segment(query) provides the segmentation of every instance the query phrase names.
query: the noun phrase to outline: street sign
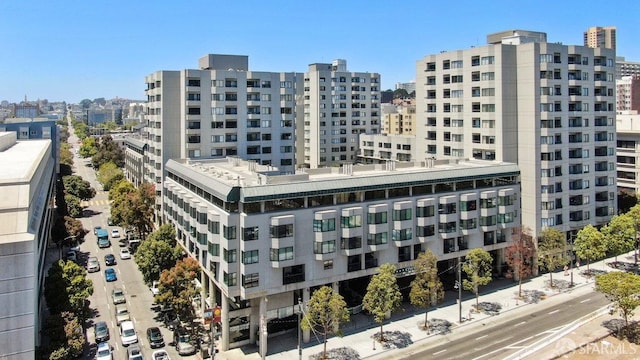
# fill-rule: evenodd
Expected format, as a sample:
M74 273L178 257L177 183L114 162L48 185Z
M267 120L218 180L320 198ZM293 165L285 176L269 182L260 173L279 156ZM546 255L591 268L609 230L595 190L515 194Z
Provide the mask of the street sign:
M213 310L213 322L216 323L220 323L221 321L221 307L219 306L215 306Z

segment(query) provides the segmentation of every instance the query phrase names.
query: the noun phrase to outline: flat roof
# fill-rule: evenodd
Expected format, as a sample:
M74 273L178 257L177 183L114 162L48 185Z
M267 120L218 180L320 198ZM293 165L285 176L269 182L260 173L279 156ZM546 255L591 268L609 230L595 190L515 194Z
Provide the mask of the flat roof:
M2 171L0 171L0 187L7 184L29 182L51 143L50 139L34 140L18 141L12 146L3 151L0 151L0 164L2 164Z

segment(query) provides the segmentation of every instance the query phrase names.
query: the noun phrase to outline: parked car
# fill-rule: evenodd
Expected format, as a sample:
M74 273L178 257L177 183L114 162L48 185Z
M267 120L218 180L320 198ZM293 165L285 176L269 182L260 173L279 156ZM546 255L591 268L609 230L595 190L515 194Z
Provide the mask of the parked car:
M147 329L147 336L149 344L151 348L161 347L165 346L163 337L161 332L159 328L157 327L151 327Z
M109 330L105 321L100 321L94 324L94 331L95 339L96 343L100 343L108 341L110 339L110 335Z
M116 281L117 280L117 276L115 270L112 268L108 268L104 270L105 280L108 282Z
M153 281L152 285L150 289L152 293L154 296L159 294L158 283L158 281Z
M111 217L108 217L107 222L109 226L113 226L115 225Z
M68 250L70 251L67 251L66 256L67 260L70 261L77 262L78 258L77 256L77 252L72 250Z
M101 226L95 226L93 229L94 236L95 235L97 235L98 230L101 229Z
M111 232L111 237L114 238L120 238L120 233L118 229L112 229Z
M186 328L182 327L177 327L173 332L175 348L179 355L190 355L196 353L196 348L191 342L190 334Z
M120 258L123 260L129 259L131 258L131 254L127 248L120 248Z
M128 360L143 360L142 352L138 344L131 344L127 350Z
M98 344L96 354L96 360L111 360L113 359L111 350L111 346L106 342L102 342Z
M153 360L170 360L169 354L164 350L157 350L153 352L152 357Z
M113 303L114 305L121 304L125 303L126 301L125 295L123 290L120 288L114 288L112 291L112 297Z
M90 257L88 258L87 267L87 271L91 273L92 272L96 272L100 270L100 265L97 257Z
M130 315L128 309L125 305L116 305L115 310L116 323L119 325L123 322L125 321L129 321L130 319Z
M121 341L123 346L128 346L137 343L138 341L137 335L132 321L123 321L120 325L120 331Z
M104 256L105 262L105 264L108 266L116 265L116 259L114 255L112 254L108 254Z

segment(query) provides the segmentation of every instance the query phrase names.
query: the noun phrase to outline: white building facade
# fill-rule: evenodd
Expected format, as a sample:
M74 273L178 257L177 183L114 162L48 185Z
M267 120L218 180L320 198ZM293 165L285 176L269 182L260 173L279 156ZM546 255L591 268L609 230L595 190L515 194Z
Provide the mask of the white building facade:
M488 45L430 55L417 62L417 115L425 126L417 126L417 155L426 158L471 158L503 161L517 163L521 171L522 197L522 224L537 234L545 227L552 227L566 233L569 239L586 224L605 224L615 212L616 207L615 162L615 50L572 46L546 42L546 34L519 30L488 35Z
M267 330L295 315L298 298L306 302L315 288L324 285L331 286L348 298L351 306L359 305L364 291L368 279L382 263L396 264L399 281L407 286L413 272L412 262L420 253L428 249L438 256L440 267L449 287L453 286L453 265L471 249L482 248L493 254L495 272L503 271L504 249L509 245L513 229L520 226L520 196L519 171L514 164L478 161L444 161L425 163L398 163L396 168L379 165L350 165L308 170L289 175L277 175L268 167L234 158L223 160L192 161L170 160L167 164L167 177L164 183L164 221L175 226L179 242L202 266L203 297L209 306L215 303L222 306L222 335L218 345L222 350L260 341L262 351L266 351ZM308 341L310 335L307 331L303 338Z

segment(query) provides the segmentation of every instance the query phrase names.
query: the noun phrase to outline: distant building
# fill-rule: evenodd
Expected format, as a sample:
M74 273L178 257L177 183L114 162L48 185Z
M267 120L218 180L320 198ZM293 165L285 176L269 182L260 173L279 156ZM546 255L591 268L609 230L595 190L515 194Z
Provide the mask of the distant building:
M633 76L640 77L640 62L625 61L625 58L620 56L616 58L616 79L620 79L627 76Z
M415 81L410 81L412 82L400 83L396 83L395 88L396 90L401 89L402 89L406 90L408 94L414 93L416 89L416 85Z
M584 33L584 46L592 48L604 48L616 50L616 26L610 27L591 27L586 31Z
M39 116L40 112L40 108L38 104L21 103L23 104L15 104L13 111L13 116L17 118L35 118Z
M59 130L56 121L45 118L8 118L2 123L0 123L0 132L15 132L18 140L34 140L47 139L52 141L52 150L50 154L55 164L56 174L59 174L59 155L60 147Z
M640 75L638 76L626 76L621 79L616 80L616 111L619 112L635 111L640 112Z
M0 132L0 161L3 169L0 173L0 239L0 271L3 275L0 290L2 325L0 329L0 359L37 359L36 347L40 345L40 326L46 306L43 296L45 273L45 253L50 240L55 180L55 165L51 140L17 140L17 132Z
M379 134L377 135L361 135L359 139L358 163L371 164L376 164L385 163L389 161L401 162L418 161L425 160L414 158L416 146L416 135L393 135Z
M634 194L640 192L640 115L635 111L624 112L618 113L616 119L617 143L616 153L617 159L617 185L619 190L626 191Z
M416 109L415 105L408 105L406 106L400 105L395 107L394 111L383 114L382 128L381 131L383 134L394 135L415 135L416 119ZM384 107L388 109L390 107Z

